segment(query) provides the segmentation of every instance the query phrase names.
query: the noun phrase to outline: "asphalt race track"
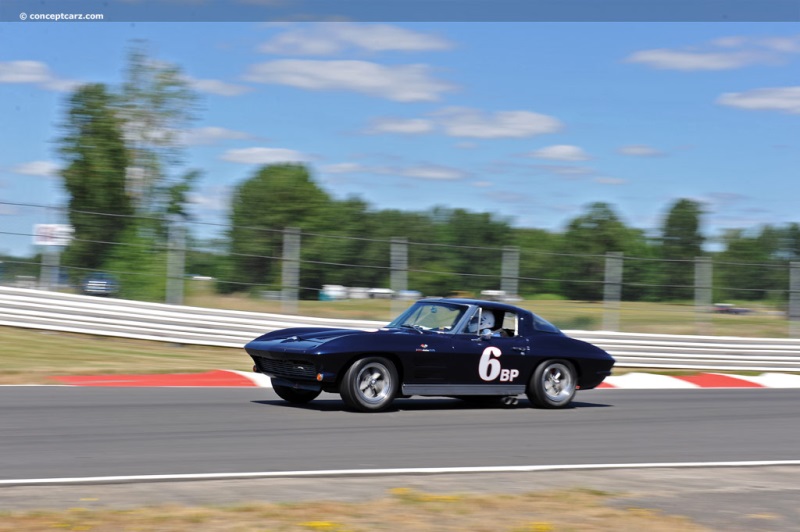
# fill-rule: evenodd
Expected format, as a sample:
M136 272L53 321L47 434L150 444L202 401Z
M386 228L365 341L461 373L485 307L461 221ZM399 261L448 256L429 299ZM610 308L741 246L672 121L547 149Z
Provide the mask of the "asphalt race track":
M498 466L797 460L800 456L800 390L758 389L722 390L601 390L578 392L574 408L566 410L543 410L530 408L526 399L511 408L477 408L453 399L398 399L395 410L371 415L345 411L338 396L324 395L305 407L288 406L267 389L16 387L0 387L0 480L108 476L330 470Z
M398 399L395 410L375 415L344 411L338 396L324 395L306 407L289 407L270 390L261 388L142 388L0 387L0 510L31 510L43 508L117 508L167 504L237 504L248 501L363 500L385 496L390 488L402 486L429 492L496 494L572 488L596 489L613 495L610 504L628 508L649 508L687 517L716 531L795 530L800 519L800 450L800 389L597 390L578 393L574 408L560 411L533 410L524 399L514 408L476 408L451 399ZM585 464L646 464L641 467L507 472L298 476L296 471L402 469L497 466L566 466ZM167 477L164 482L125 480L124 476L226 473L283 472L286 477L229 477L200 481ZM783 464L724 466L721 462L779 462ZM120 479L82 482L88 477L124 477ZM691 467L648 466L691 462ZM79 483L64 482L64 477L79 477ZM698 463L714 463L715 467L698 467Z

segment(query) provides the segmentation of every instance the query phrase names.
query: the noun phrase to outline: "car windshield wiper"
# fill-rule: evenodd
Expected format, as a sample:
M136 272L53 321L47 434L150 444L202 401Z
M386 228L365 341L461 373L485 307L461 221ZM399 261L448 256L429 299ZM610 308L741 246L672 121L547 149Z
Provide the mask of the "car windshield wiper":
M414 324L404 324L400 326L404 328L409 328L413 329L419 333L422 334L424 333L426 329L420 325Z

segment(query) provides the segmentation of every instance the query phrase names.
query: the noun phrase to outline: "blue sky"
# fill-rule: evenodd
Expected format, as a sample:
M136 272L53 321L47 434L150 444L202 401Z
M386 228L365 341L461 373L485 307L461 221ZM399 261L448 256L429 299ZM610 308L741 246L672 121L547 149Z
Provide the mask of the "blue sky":
M518 226L560 230L592 201L610 202L627 224L647 230L657 229L670 203L685 196L706 203L705 233L713 237L726 228L745 228L800 221L800 23L272 23L12 23L0 23L0 202L60 205L66 199L57 174L60 161L56 144L69 92L80 83L101 82L119 88L127 50L134 39L146 40L152 57L178 65L201 98L198 119L185 134L186 163L180 170L199 168L204 174L193 195L192 211L198 221L225 222L230 189L250 177L261 164L286 161L307 162L316 181L335 198L358 196L376 209L393 208L418 211L441 205L497 214ZM31 233L33 224L62 222L36 209L0 204L0 232ZM27 254L32 251L31 236L0 234L1 253Z

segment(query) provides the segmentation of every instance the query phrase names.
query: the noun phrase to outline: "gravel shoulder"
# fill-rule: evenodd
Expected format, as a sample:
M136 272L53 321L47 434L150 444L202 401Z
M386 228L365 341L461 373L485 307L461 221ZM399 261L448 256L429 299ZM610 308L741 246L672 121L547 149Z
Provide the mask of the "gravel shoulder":
M716 530L794 530L800 518L800 466L771 466L763 467L668 468L514 473L407 475L378 477L278 478L264 479L51 486L9 486L0 488L0 507L6 512L41 510L121 510L168 505L184 507L223 506L259 503L369 504L398 493L455 494L499 497L527 494L556 494L571 490L599 495L607 507L625 510L653 511L655 520L660 515L683 516L701 529L705 527Z

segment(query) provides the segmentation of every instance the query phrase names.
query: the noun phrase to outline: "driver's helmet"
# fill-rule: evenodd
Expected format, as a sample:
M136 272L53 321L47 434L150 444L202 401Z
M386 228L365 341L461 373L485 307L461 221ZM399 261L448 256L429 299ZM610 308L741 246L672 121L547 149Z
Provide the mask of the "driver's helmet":
M483 311L481 316L480 325L479 327L481 330L486 329L490 329L494 328L495 324L495 318L493 313L489 311Z

